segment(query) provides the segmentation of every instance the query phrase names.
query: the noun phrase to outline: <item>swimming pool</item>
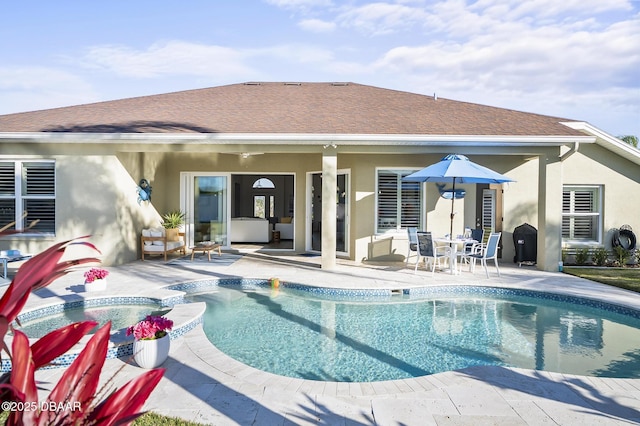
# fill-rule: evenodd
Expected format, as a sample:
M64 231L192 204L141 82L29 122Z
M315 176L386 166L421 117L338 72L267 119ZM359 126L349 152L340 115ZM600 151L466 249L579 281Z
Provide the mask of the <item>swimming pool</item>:
M203 328L210 341L224 353L250 366L279 375L315 380L364 382L410 378L479 365L497 365L602 377L640 377L637 361L640 357L640 314L633 310L590 300L530 291L480 287L432 288L421 294L388 295L324 295L321 291L281 288L277 292L261 286L245 288L235 285L221 285L208 294L190 295L190 300L207 302Z
M15 328L23 332L30 338L39 338L52 331L75 322L91 320L98 322L99 325L90 332L91 335L101 326L110 320L112 321L111 330L114 331L125 328L136 323L142 319L147 315L163 315L169 312L170 308L161 308L156 304L132 304L130 305L103 305L91 307L83 306L70 307L62 310L61 312L53 313L45 311L40 315L34 315L32 319L24 320L20 320L21 326L14 325Z

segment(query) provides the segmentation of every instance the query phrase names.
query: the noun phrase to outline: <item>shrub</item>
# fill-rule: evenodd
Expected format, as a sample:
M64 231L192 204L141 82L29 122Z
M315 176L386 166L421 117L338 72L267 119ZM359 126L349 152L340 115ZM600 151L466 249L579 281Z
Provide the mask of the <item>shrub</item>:
M598 247L600 248L595 249L592 255L592 259L594 263L598 266L604 266L606 263L609 254L607 250L603 247Z
M576 264L581 265L585 264L589 257L590 250L587 248L581 248L583 249L579 249L576 251L575 258Z
M616 261L619 265L624 267L630 258L631 256L631 252L627 249L626 249L621 246L617 246L614 248L614 252L616 259Z

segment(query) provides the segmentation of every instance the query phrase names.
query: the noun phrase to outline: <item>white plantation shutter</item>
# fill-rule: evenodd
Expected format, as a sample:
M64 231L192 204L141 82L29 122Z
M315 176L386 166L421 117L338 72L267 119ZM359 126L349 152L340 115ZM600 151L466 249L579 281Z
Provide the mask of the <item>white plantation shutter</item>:
M12 162L0 162L0 197L15 197L15 164Z
M482 195L482 228L490 228L495 231L495 224L496 196L496 189L484 189Z
M421 187L420 183L414 182L403 182L402 178L414 172L407 170L379 170L377 178L377 232L382 232L410 227L420 227L421 207Z
M16 181L15 174L15 162L0 162L0 228L14 221L16 217L15 210L16 201L15 192ZM14 225L9 229L15 229Z
M562 209L562 238L570 240L595 242L599 241L601 209L600 202L600 192L598 187L570 187L566 186L563 190Z
M397 189L397 174L394 173L382 171L378 173L378 230L382 231L397 228L398 206L398 201L399 195Z
M11 228L21 230L35 220L40 220L32 229L44 233L55 233L55 163L51 161L12 161L10 162L0 162L0 227L15 221L17 225ZM28 213L26 218L22 219L24 212Z
M35 196L39 195L50 196L55 196L55 168L53 163L47 162L27 162L23 164L23 177L24 181L23 190L23 195L28 196Z
M22 188L23 202L23 211L27 211L27 216L24 223L26 226L34 220L40 220L32 229L39 232L51 233L55 233L55 164L52 162L25 162L22 166L23 184Z

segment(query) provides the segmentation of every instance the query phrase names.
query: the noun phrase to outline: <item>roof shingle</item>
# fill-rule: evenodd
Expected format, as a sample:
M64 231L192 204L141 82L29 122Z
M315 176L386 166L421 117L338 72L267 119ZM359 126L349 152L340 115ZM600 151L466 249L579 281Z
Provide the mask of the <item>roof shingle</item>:
M0 132L161 133L253 133L445 135L564 136L583 134L559 123L563 121L576 121L566 119L481 105L352 83L300 83L294 84L269 82L265 83L246 83L110 101L30 112L0 115Z

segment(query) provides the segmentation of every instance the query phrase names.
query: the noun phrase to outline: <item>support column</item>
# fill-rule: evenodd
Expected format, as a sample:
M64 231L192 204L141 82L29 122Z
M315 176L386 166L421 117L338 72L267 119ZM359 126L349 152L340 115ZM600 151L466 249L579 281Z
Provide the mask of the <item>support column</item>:
M558 271L558 263L561 259L562 241L561 229L562 217L562 164L559 158L559 150L551 150L545 155L539 156L539 175L538 198L539 202L538 219L538 230L537 263L538 268L547 271Z
M322 160L322 202L321 265L322 269L334 269L336 265L336 241L337 219L337 154L335 148L328 147L324 149Z

